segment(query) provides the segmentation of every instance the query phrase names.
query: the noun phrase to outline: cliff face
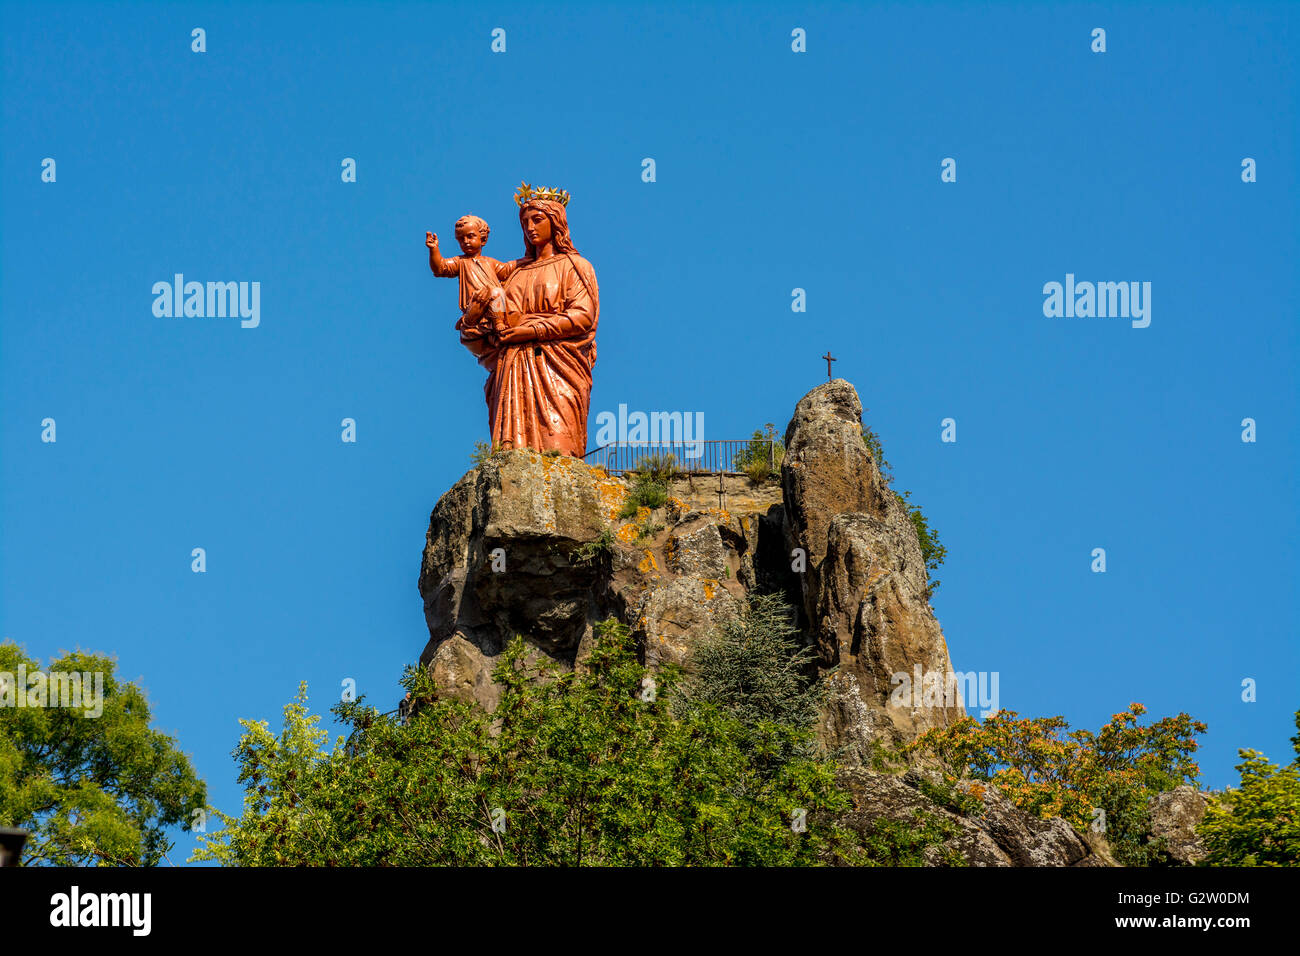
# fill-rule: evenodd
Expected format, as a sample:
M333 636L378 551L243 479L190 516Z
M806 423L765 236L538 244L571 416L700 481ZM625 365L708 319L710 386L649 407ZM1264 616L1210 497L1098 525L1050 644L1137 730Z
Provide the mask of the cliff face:
M800 401L785 436L787 450L779 483L713 476L676 479L665 507L618 520L628 484L578 460L521 451L501 452L468 473L440 499L431 516L419 581L430 637L421 659L445 692L492 707L496 701L490 670L509 639L521 633L537 651L569 666L580 665L598 622L611 615L630 625L651 668L666 662L687 663L691 649L718 621L737 612L749 591L784 591L800 610L807 639L817 649L821 674L830 690L821 725L822 740L850 762L864 758L872 740L895 744L963 716L959 702L920 703L920 686L904 705L890 705L894 674L922 675L946 686L951 667L943 635L928 604L925 563L907 511L887 486L861 437L861 404L851 384L838 379L813 390Z
M900 772L872 766L871 743L899 744L930 728L949 725L963 715L961 703L943 698L952 671L945 640L928 602L928 579L918 538L905 507L887 485L861 436L861 402L852 386L838 379L812 390L798 404L785 436L787 450L778 482L709 476L674 480L664 507L618 519L629 485L577 460L515 450L496 455L468 473L439 500L431 515L419 580L430 637L421 659L443 693L493 709L499 697L490 672L509 640L523 634L535 653L578 668L594 642L594 625L612 615L630 626L651 669L669 662L689 665L691 650L716 624L738 611L750 591L785 593L797 610L806 642L817 652L818 678L829 685L818 731L843 768L840 781L854 805L840 823L867 833L883 819L911 823L918 811L949 825L953 835L925 852L936 865L956 857L976 866L1114 866L1101 838L1076 834L1062 819L1042 820L1017 808L995 788L963 781L959 786L980 808L959 812L935 795L939 780L923 766ZM906 674L913 685L905 702L894 702L895 676Z

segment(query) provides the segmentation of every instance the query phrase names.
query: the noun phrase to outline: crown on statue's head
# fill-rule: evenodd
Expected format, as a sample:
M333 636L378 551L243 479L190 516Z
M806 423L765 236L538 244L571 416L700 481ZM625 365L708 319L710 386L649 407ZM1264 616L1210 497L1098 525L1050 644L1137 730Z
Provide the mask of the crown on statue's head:
M547 200L556 202L566 207L571 195L565 190L548 187L534 187L521 180L521 185L514 197L516 202L520 207L530 200Z

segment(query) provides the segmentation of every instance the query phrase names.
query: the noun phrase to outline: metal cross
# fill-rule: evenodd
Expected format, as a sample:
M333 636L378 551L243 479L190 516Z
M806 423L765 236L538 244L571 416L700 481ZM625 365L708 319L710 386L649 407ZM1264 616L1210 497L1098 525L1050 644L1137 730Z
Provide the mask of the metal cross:
M837 359L831 355L829 349L825 356L821 356L827 361L828 377L828 382L833 379L831 368L831 363L839 359Z

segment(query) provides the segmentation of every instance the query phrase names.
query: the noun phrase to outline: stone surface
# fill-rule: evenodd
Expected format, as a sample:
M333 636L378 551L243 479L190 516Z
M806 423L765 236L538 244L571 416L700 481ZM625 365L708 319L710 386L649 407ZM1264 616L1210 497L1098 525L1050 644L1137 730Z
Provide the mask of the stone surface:
M1187 865L1195 864L1206 855L1204 846L1194 829L1201 822L1209 803L1209 796L1189 785L1185 784L1153 797L1149 804L1151 815L1150 833L1153 838L1162 838L1165 843L1164 850L1172 862Z
M1037 867L1116 866L1103 840L1078 834L1062 818L1042 819L1020 810L995 787L967 783L959 786L967 796L977 796L983 808L977 812L963 813L941 805L920 789L926 774L913 770L901 775L856 767L843 770L838 779L853 801L853 809L838 819L843 826L865 833L881 820L913 821L918 812L955 824L958 833L941 845L926 849L925 856L930 865L940 863L945 851L955 851L969 866L988 867L1029 866Z

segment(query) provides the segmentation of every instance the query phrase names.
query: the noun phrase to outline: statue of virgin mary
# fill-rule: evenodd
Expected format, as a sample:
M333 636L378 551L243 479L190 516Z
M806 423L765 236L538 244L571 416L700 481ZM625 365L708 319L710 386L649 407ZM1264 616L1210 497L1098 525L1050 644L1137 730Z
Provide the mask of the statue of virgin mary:
M484 288L474 297L457 325L461 341L489 372L485 388L493 447L553 450L577 457L584 456L593 366L596 359L595 336L599 312L599 295L594 268L574 249L565 215L569 194L553 189L534 190L525 183L516 196L526 250L499 288Z

